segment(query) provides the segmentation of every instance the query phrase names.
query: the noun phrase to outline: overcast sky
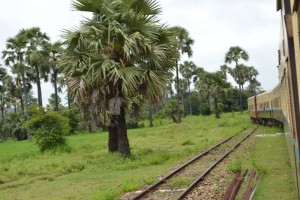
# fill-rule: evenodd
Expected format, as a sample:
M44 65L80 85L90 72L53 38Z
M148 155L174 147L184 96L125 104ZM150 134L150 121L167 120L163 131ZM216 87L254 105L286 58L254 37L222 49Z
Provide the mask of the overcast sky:
M189 59L197 65L204 68L208 71L217 71L224 62L225 54L231 46L240 46L249 53L249 61L244 64L254 66L259 72L258 80L262 83L262 87L267 90L271 90L278 82L277 65L277 52L279 45L280 15L276 10L276 0L165 0L158 0L163 9L162 22L166 23L171 26L181 26L188 30L191 36L195 41L193 48L193 56ZM51 37L52 42L59 40L63 29L68 29L78 25L84 13L72 11L71 4L72 0L8 0L2 2L0 9L1 16L0 21L0 50L3 51L5 47L5 43L8 38L16 35L20 29L38 26ZM50 94L54 92L50 85L44 84L42 89L43 93L43 104L47 105ZM0 59L0 64L3 63Z

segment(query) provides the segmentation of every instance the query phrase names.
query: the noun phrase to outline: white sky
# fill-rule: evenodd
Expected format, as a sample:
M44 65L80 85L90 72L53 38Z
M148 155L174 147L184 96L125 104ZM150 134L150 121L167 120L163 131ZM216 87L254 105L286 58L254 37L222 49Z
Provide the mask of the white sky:
M194 53L190 60L208 71L217 71L224 62L225 54L231 46L240 46L248 52L249 56L249 61L244 64L254 66L259 72L258 80L262 83L262 87L267 90L272 89L278 82L277 67L277 50L279 46L280 14L276 12L276 0L165 0L159 0L163 10L162 21L171 26L181 26L188 30L191 36L195 41L193 48ZM0 20L0 52L4 50L6 40L10 37L14 37L20 29L38 26L51 37L51 41L54 42L60 38L62 30L71 28L78 25L84 13L72 11L71 4L71 0L8 0L1 3L0 11L1 15ZM43 100L43 104L47 105L49 96L55 92L50 84L42 84ZM0 58L0 64L4 62Z

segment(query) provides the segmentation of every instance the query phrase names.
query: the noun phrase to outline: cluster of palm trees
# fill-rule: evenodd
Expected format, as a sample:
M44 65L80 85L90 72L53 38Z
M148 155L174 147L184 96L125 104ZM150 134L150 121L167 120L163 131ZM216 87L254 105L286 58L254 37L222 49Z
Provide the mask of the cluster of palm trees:
M227 63L221 67L222 70L229 73L234 79L237 84L238 84L240 93L240 107L241 113L243 110L243 104L242 93L244 89L244 83L249 82L251 87L252 87L254 94L256 93L256 88L260 87L260 83L258 82L256 78L258 74L257 70L252 66L246 66L246 65L239 62L241 60L248 61L249 57L248 53L245 50L238 46L233 46L232 48L231 46L225 56L225 63ZM228 64L230 64L233 63L236 65L232 67L225 65Z
M56 93L55 94L57 100L58 98L58 86L57 84L60 71L58 71L57 62L62 51L61 43L57 43L51 44L48 35L42 32L39 27L35 27L27 29L22 29L13 37L7 39L6 44L6 48L2 53L2 58L4 61L5 66L0 66L0 72L1 94L0 92L1 102L0 101L2 121L1 126L2 128L4 125L4 109L12 106L14 107L13 112L22 112L26 121L26 109L32 104L36 103L40 106L43 106L42 97L41 80L48 81L49 77L51 77L51 81L55 88ZM38 96L37 100L33 97L32 86L33 83L37 85L37 90ZM55 103L55 110L58 110L58 100Z
M177 105L174 119L177 123L181 123L181 107L184 100L183 95L188 89L189 109L189 114L193 115L191 96L191 83L194 82L196 90L215 102L215 110L218 115L218 101L226 94L226 89L231 87L226 78L227 71L237 79L241 89L246 81L243 69L247 69L238 63L240 58L246 59L243 53L226 55L226 62L236 62L236 69L224 65L222 70L213 73L207 72L190 61L186 61L179 65L179 61L182 54L192 55L192 46L194 42L190 37L188 31L181 27L169 27L159 21L158 17L161 12L161 8L155 0L75 0L72 4L75 10L93 13L90 19L84 19L79 27L65 31L63 43L59 42L51 44L48 36L36 27L29 29L23 29L14 37L7 40L7 45L2 57L14 76L9 76L5 68L0 68L0 107L3 121L3 112L9 101L26 115L26 110L30 103L30 91L33 83L37 84L38 100L38 105L43 106L41 86L41 78L46 81L50 79L53 84L55 92L51 100L55 102L54 110L58 110L59 99L58 94L60 86L66 85L68 94L68 102L79 106L82 114L89 123L92 132L96 131L100 121L103 127L107 127L109 132L108 151L113 152L117 151L127 157L131 152L127 133L126 116L132 116L137 118L137 114L147 106L151 109L151 105L162 102L162 98L168 93L173 96L172 85L174 79L177 92ZM255 82L256 70L252 68L251 82ZM173 80L173 71L177 72ZM178 76L180 71L183 79Z
M213 105L216 118L220 118L220 113L219 104L231 95L232 95L233 86L228 82L227 77L227 73L231 75L235 81L239 86L239 94L240 98L239 103L240 110L242 111L246 108L244 108L242 96L244 95L244 85L249 82L248 89L250 89L250 96L258 93L260 88L260 84L256 78L258 74L257 70L252 66L247 66L244 64L240 63L240 60L244 60L246 61L250 58L245 50L238 46L234 46L229 48L225 55L225 64L221 66L219 71L213 72L209 72L200 67L198 67L191 61L185 61L179 65L179 71L184 79L178 79L178 73L175 78L175 83L177 90L177 98L181 99L181 103L177 105L177 110L180 106L184 113L188 115L193 115L191 96L191 83L194 82L194 91L201 95L207 103L209 108L213 103ZM184 94L188 93L188 111L184 111ZM230 64L234 62L235 66L231 67L226 64ZM173 120L176 121L176 120L173 116Z

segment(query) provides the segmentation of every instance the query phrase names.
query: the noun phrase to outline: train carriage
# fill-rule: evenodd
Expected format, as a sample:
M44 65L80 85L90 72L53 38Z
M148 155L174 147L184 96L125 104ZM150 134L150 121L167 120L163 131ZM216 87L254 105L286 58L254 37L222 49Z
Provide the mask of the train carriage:
M300 80L300 28L300 0L277 0L277 11L281 11L281 35L280 46L278 52L278 57L279 65L278 63L279 84L271 91L257 95L248 99L248 106L250 118L255 122L262 124L276 124L283 125L290 159L295 181L298 197L300 200L300 118L300 102L299 100L300 88L299 84Z

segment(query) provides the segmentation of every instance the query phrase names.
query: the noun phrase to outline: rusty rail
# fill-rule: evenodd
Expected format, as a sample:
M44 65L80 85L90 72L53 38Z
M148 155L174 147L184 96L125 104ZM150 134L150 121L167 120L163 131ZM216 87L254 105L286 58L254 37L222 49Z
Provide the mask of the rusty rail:
M249 179L248 184L246 188L246 190L243 196L243 200L248 200L250 199L252 194L253 194L255 185L253 183L254 179L258 180L256 179L258 179L258 175L254 169L251 172Z

